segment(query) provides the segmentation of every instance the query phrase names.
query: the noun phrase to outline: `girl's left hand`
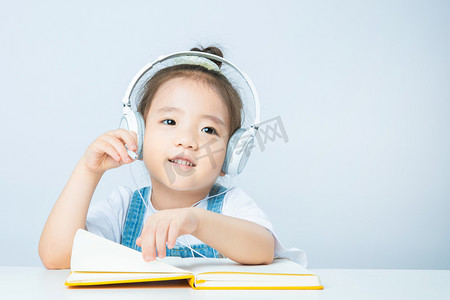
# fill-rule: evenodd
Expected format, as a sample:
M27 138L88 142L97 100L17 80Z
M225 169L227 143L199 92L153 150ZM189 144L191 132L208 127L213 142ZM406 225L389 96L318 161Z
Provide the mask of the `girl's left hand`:
M137 246L141 247L144 260L148 262L156 259L156 254L160 258L164 258L166 255L166 242L168 248L171 249L175 246L176 240L179 236L187 234L193 234L198 229L200 217L199 215L201 208L189 207L188 208L170 209L160 211L149 217L145 223L140 237L136 241ZM157 253L155 250L156 246Z

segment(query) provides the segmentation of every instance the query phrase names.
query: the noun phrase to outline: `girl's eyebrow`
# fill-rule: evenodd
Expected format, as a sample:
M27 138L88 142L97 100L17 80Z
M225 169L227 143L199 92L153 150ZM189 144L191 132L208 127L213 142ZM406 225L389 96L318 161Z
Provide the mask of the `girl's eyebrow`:
M210 120L215 123L224 127L226 127L224 121L217 117L212 115L204 114L200 116L202 117L200 118L205 118Z
M182 110L176 107L170 106L165 106L157 110L157 112L170 112L174 111L178 112L182 112Z
M199 117L203 118L208 119L215 123L224 127L226 127L225 122L220 118L216 116L207 114L204 114ZM157 110L158 113L163 112L178 112L182 113L184 112L180 109L176 107L170 106L165 106Z

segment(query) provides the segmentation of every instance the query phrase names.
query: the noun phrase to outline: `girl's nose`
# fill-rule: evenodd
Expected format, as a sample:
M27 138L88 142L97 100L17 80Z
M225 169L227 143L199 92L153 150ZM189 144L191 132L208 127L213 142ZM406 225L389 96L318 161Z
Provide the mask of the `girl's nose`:
M174 142L176 147L182 147L186 149L197 150L198 146L196 137L191 133L186 131L182 131L184 132L180 132L178 136L176 137Z

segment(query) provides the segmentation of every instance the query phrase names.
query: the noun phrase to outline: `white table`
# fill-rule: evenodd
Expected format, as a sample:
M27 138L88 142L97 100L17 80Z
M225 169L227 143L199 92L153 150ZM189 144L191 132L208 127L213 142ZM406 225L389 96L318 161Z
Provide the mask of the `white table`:
M426 300L438 299L443 300L450 299L450 270L387 270L335 269L314 269L310 270L319 275L325 290L302 290L249 290L241 291L237 290L199 291L190 288L185 281L128 285L123 285L119 288L113 286L92 288L69 288L64 285L65 280L69 274L69 270L60 270L52 271L37 267L0 267L0 299L98 299L105 299L109 300L118 299L124 300L131 299L178 299L182 300L191 299L283 299L360 299L364 300L377 299L387 300L391 299Z

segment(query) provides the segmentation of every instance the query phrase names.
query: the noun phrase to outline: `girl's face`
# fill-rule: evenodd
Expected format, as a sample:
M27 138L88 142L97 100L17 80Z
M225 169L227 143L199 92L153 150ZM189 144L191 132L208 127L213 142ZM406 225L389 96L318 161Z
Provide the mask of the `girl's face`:
M144 138L143 152L144 162L150 174L153 186L161 184L170 189L180 191L199 191L209 189L221 173L222 166L225 158L230 126L228 111L220 96L210 87L205 83L183 78L176 78L170 80L161 86L154 98L146 118L146 128Z

